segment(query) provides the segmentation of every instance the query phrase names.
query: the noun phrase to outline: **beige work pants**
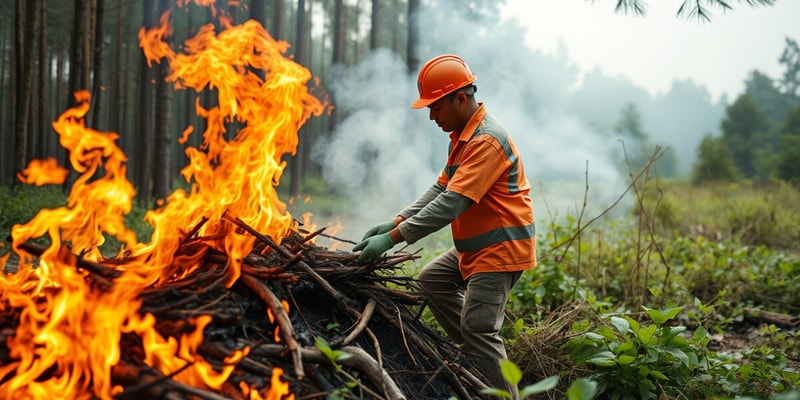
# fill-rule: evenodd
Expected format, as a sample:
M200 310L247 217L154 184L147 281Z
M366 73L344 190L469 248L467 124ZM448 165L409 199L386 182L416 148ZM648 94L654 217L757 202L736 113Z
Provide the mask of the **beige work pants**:
M507 357L504 343L499 334L504 318L504 311L511 289L520 277L522 272L477 273L464 282L459 270L458 259L458 252L453 248L439 256L421 270L418 279L427 297L431 312L450 338L468 355L485 376L490 387L507 390L513 395L514 399L518 398L518 389L509 384L502 375L499 362Z

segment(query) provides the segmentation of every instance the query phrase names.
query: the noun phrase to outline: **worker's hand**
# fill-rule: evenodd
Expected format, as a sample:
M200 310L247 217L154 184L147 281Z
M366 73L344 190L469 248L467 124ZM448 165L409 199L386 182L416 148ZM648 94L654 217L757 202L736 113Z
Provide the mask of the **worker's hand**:
M381 234L386 233L394 229L395 225L393 221L389 221L375 226L370 229L366 232L362 238L363 241L370 237Z
M393 247L395 243L391 239L388 233L384 233L370 237L353 247L353 251L357 251L362 250L362 251L358 258L359 263L377 259L384 253Z

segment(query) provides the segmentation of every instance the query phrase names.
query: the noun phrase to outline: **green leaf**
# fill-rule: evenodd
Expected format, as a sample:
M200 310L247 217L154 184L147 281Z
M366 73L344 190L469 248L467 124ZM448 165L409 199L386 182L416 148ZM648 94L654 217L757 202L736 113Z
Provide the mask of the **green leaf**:
M587 362L597 365L602 366L613 366L617 363L615 354L609 351L602 351L597 353L588 359L587 358Z
M519 335L522 331L524 328L524 319L520 318L518 318L513 327L513 331L515 335Z
M525 398L531 395L541 393L551 389L555 388L559 380L559 376L551 376L540 381L534 384L526 386L520 393L520 398Z
M650 343L656 331L657 327L656 325L650 325L640 329L636 331L636 335L642 343L646 345Z
M521 371L516 364L508 360L501 360L500 363L501 371L503 376L507 381L513 385L517 385L521 380L523 375Z
M628 340L618 346L615 350L615 354L624 354L635 355L637 352L637 347L636 343L632 340Z
M641 306L647 313L656 325L661 326L667 321L672 319L676 316L682 311L683 311L684 307L678 307L668 308L664 310L658 310L649 308L645 306Z
M604 336L597 333L592 332L588 332L583 335L587 338L591 340L592 341L597 341L602 342L606 339Z
M329 360L334 361L335 357L333 351L326 340L320 336L315 337L315 345Z
M661 344L668 345L672 340L674 338L679 334L685 331L687 327L681 326L677 327L667 327L662 331L660 339Z
M674 348L666 348L668 349L663 349L664 351L665 352L671 355L682 362L686 367L690 366L690 362L688 357L684 351L680 349Z
M625 335L629 332L631 328L630 325L626 319L619 317L611 317L610 320L611 324L617 329L617 331L624 335Z
M481 393L490 395L497 396L508 399L512 399L513 398L511 394L507 391L499 389L493 388L487 388L489 389L485 389L481 390Z
M637 357L623 354L618 357L618 361L620 365L628 365L635 361Z
M597 390L597 383L593 381L586 378L580 378L575 381L571 384L567 390L567 400L591 400L595 398Z
M594 332L598 334L603 336L607 341L613 341L617 339L616 334L607 326L603 325L598 327L597 328Z
M659 371L655 370L651 370L650 373L650 375L658 379L665 380L669 380L669 378L665 375Z

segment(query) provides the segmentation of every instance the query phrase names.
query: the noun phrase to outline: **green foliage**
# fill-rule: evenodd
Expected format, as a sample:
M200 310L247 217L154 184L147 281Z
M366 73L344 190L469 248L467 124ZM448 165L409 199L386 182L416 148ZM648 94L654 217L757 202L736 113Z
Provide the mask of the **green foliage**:
M776 183L768 186L758 186L750 184L728 184L706 185L702 187L684 187L680 185L674 185L664 190L669 193L676 208L676 214L681 215L682 223L678 226L672 226L680 236L692 236L701 235L715 242L723 241L751 246L764 245L775 249L800 250L800 213L796 212L800 199L800 189L784 184Z
M786 356L780 351L764 346L759 346L736 353L708 353L708 369L703 373L699 374L689 383L688 387L697 393L707 397L716 396L726 397L741 396L754 396L760 398L766 398L777 393L781 393L796 387L800 384L800 373L788 367Z
M779 178L795 184L800 184L800 163L796 160L800 159L800 107L796 107L790 112L781 128L781 143L777 168Z
M536 306L552 309L561 304L568 302L573 296L576 286L575 280L567 274L562 264L553 264L541 262L536 268L524 274L513 288L509 300L510 308L517 310L532 310Z
M732 104L727 108L725 116L721 124L722 138L730 152L735 165L746 178L755 178L763 175L763 171L757 170L757 158L760 149L771 149L774 143L769 137L769 121L762 111L755 102L752 96L748 94L743 94Z
M582 378L573 382L567 390L567 400L590 400L595 398L596 394L597 385L593 380ZM551 376L533 384L525 386L519 393L519 399L526 399L536 394L547 392L555 388L560 380L559 376ZM517 365L508 360L501 360L500 363L502 373L505 380L514 386L518 386L522 378L522 372ZM512 394L505 390L494 388L483 389L481 393L509 399L513 398Z
M740 395L765 397L791 389L800 383L800 373L788 367L786 354L779 349L763 345L733 353L717 353L709 350L710 334L701 325L692 332L687 331L686 326L675 325L678 316L684 312L684 307L671 305L664 309L642 308L652 323L644 324L628 316L609 316L591 330L585 322L573 324L573 331L578 335L569 339L566 346L570 355L578 365L590 365L593 371L591 378L599 383L599 393L610 399L701 398L721 397Z
M18 185L9 187L0 187L0 235L4 241L11 232L13 225L26 223L32 219L42 208L54 208L66 205L66 196L59 186L51 185L39 187L24 185Z
M351 357L351 355L342 351L332 349L326 340L318 335L315 340L315 347L318 349L326 356L337 371L342 372L342 368L337 362Z
M653 323L648 325L641 324L629 316L611 316L601 325L588 332L579 324L573 325L577 335L566 343L571 356L578 365L591 364L595 371L591 378L599 383L599 393L608 393L610 398L625 399L655 399L664 394L673 395L679 392L689 382L694 371L699 368L704 357L704 349L683 336L685 327L666 326L666 322L671 320L681 312L683 307L672 307L662 310L643 308ZM695 336L704 336L705 330L696 331Z
M0 235L4 239L10 234L13 225L26 223L33 219L42 209L50 209L66 206L67 196L58 185L48 185L39 187L27 185L17 185L9 187L0 187ZM126 227L136 232L138 242L149 242L153 227L144 220L147 209L134 205L130 213L125 216ZM106 235L106 242L101 249L104 254L113 255L119 250L120 244L114 237ZM49 245L49 238L43 237L32 240L41 245ZM0 249L0 254L9 249L5 247Z
M707 134L700 143L697 150L697 160L693 168L691 182L694 184L703 184L709 182L731 182L736 180L738 174L729 150L722 137L716 138Z

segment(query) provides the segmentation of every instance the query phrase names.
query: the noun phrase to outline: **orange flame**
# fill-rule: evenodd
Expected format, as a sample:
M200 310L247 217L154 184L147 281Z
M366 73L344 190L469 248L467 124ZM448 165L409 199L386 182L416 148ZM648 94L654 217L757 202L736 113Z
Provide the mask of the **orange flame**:
M197 102L197 113L208 121L201 147L185 149L190 163L180 172L191 186L189 191L175 190L161 208L148 212L145 218L154 228L149 243L139 243L134 232L125 226L123 217L131 211L134 188L125 178L127 158L116 145L117 133L96 131L83 125L89 106L90 93L83 91L74 94L79 105L64 112L53 125L63 147L69 151L70 166L78 175L64 207L40 211L30 222L12 227L12 248L20 257L18 273L0 276L0 310L19 309L19 326L6 343L12 363L0 366L0 398L49 399L56 393L63 399L110 399L122 389L113 387L110 369L120 361L120 339L123 334L138 334L142 339L146 363L166 375L180 371L172 379L195 386L219 388L229 377L236 362L247 354L247 349L236 352L223 368L215 369L196 353L210 316L201 316L191 321L195 331L180 338L162 337L155 328L155 319L151 314L140 315L140 294L146 288L180 278L198 267L196 257L174 257L187 228L207 217L210 222L202 226L200 235L223 238L215 245L228 254L231 264L228 287L239 278L242 259L253 249L254 237L240 233L220 217L225 211L279 241L292 227L293 220L275 191L285 166L281 156L296 153L298 130L311 115L320 115L325 107L306 88L311 72L284 56L289 44L275 40L255 20L236 25L222 18L223 31L216 35L213 25L207 25L183 47L185 53L177 54L165 41L172 35L168 15L162 16L160 26L139 33L141 47L149 62L167 61L172 71L168 79L179 88L217 91L219 106L204 108ZM100 250L108 237L116 238L129 261L118 267L119 275L104 289L92 284L87 271L77 268L77 253L90 262L104 259ZM28 184L62 183L68 173L51 160L32 162L19 178ZM20 247L36 238L49 238L50 245L36 261ZM267 399L277 399L288 393L288 384L278 380L282 372L275 367ZM234 121L242 126L229 141L225 123ZM252 399L262 397L258 391L245 384L242 391ZM191 127L183 130L182 143L193 131ZM264 71L263 78L253 71Z
M27 168L16 176L21 182L38 186L49 184L60 184L64 182L69 173L69 171L59 166L57 160L53 158L48 158L44 160L32 160L29 164Z

